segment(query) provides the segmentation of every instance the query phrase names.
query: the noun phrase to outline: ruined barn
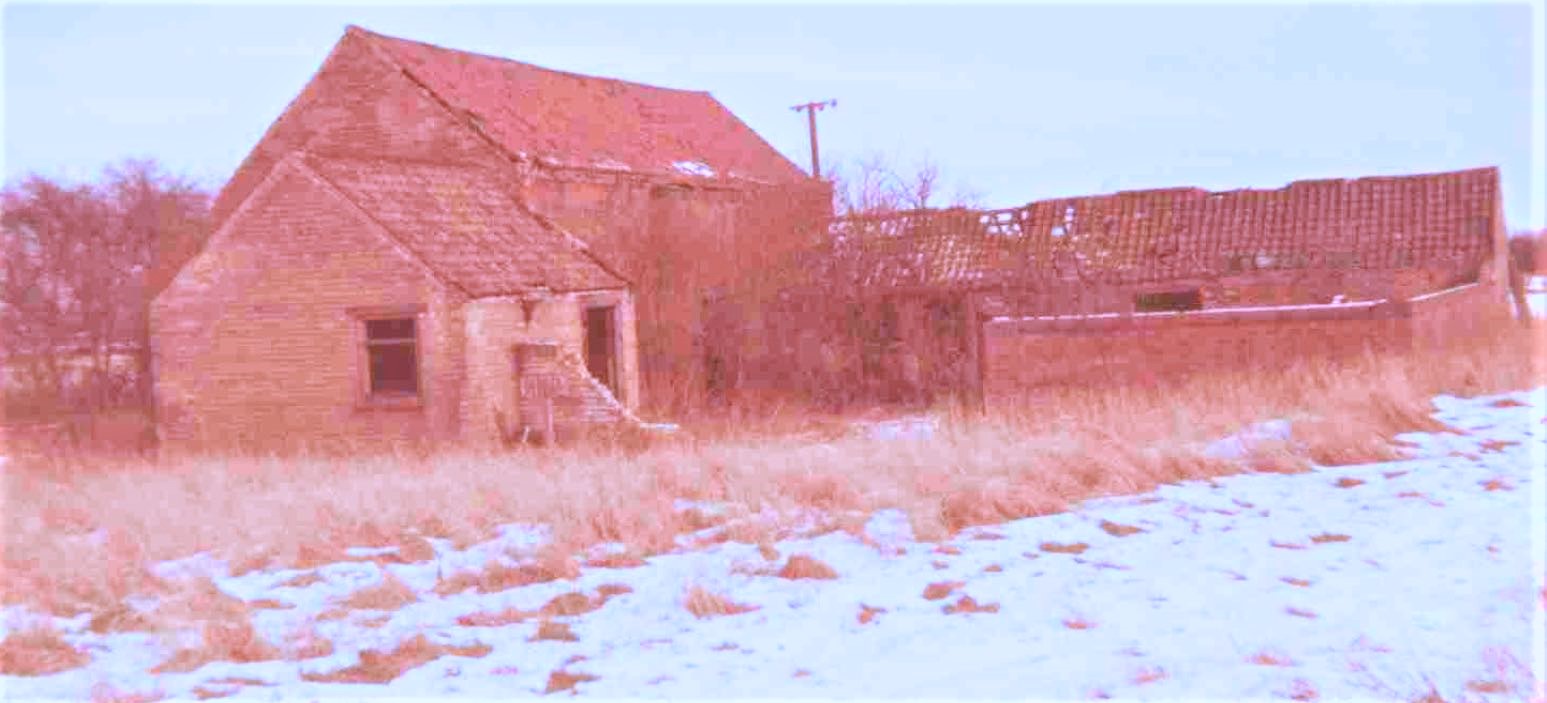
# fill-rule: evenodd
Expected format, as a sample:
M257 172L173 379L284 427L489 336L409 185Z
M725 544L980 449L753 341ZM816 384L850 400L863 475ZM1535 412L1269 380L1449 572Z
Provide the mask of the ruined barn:
M795 369L817 391L837 377L879 399L924 400L942 395L1009 398L1028 388L1065 382L1153 380L1174 373L1255 363L1278 366L1306 355L1440 343L1472 335L1516 305L1496 167L1430 174L1302 181L1277 189L1212 192L1192 187L1043 200L1021 207L988 211L945 209L844 217L834 222L824 247L806 254L818 265L803 290L792 290L781 310L789 319L822 320L822 330L785 327L782 348L763 363Z
M477 165L499 174L511 195L589 245L592 252L634 283L639 338L640 402L657 410L692 405L703 387L703 320L698 302L704 290L759 269L764 260L798 244L831 214L829 186L808 176L707 92L675 89L553 70L517 61L388 36L351 26L298 96L281 113L217 197L212 213L217 225L229 218L286 155L301 149L321 157L390 158Z

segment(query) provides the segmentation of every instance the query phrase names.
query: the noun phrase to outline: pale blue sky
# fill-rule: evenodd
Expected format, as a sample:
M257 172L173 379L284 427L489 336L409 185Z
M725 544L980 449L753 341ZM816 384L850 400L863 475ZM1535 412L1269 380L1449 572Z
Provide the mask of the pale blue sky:
M805 118L789 109L795 103L836 97L839 107L819 114L824 167L880 152L905 170L925 157L939 164L947 191L970 190L984 206L1008 206L1043 198L1152 187L1275 187L1296 179L1406 173L1499 165L1511 230L1543 227L1542 182L1532 183L1533 60L1532 4L1370 5L831 6L579 6L475 5L445 8L403 6L7 5L4 11L5 176L8 182L29 171L78 179L126 156L150 156L213 187L221 184L320 64L347 25L572 71L710 92L796 163L809 168Z

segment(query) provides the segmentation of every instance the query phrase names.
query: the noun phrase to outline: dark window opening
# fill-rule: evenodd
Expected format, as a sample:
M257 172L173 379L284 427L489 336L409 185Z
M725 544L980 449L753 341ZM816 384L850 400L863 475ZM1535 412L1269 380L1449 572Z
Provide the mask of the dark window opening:
M598 379L616 396L618 392L615 361L616 353L614 342L616 333L615 312L616 308L612 306L586 308L584 316L584 355L587 368L591 375Z
M1159 312L1197 310L1202 309L1202 298L1200 289L1187 289L1189 290L1158 292L1154 293L1140 294L1135 297L1136 312Z
M418 391L418 372L416 322L414 318L366 320L366 343L369 366L369 387L371 395L416 395Z

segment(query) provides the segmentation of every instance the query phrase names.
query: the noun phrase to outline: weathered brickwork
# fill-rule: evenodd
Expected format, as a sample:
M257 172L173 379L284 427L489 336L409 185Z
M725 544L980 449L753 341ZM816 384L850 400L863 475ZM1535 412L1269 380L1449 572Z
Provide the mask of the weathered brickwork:
M1354 304L1225 309L1182 313L1117 314L1032 318L996 318L983 323L985 401L992 403L1010 401L1038 388L1066 384L1125 384L1173 378L1205 371L1241 369L1279 370L1301 359L1345 357L1369 351L1380 353L1407 350L1419 345L1443 345L1483 333L1487 325L1509 320L1501 286L1478 283L1429 294L1411 301L1385 301Z
M371 224L303 173L285 167L247 203L237 225L217 233L156 300L152 309L159 420L167 443L200 445L343 444L364 439L418 440L456 436L457 425L460 330L455 320L460 297L375 231ZM363 388L361 323L352 310L385 307L418 308L423 403L415 409L375 408L359 401Z

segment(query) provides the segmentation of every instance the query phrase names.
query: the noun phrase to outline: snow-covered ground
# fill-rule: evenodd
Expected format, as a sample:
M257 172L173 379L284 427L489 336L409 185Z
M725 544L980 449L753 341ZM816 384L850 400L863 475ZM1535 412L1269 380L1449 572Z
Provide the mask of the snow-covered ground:
M1412 700L1433 688L1450 700L1518 701L1532 697L1532 662L1543 663L1543 462L1547 389L1474 399L1436 398L1436 416L1465 434L1408 434L1412 459L1288 475L1249 475L1164 487L1150 494L1092 501L1068 513L974 529L945 544L914 542L903 515L887 510L870 517L863 538L841 532L781 542L772 561L754 546L732 543L651 558L642 568L585 568L579 578L486 593L435 594L438 572L452 573L541 543L541 531L511 527L500 539L459 551L436 541L437 560L411 564L348 563L226 577L223 565L199 557L162 565L165 573L213 573L220 589L245 600L273 599L294 608L255 610L257 630L275 643L308 622L337 648L331 655L298 661L215 662L186 674L148 674L177 644L141 633L97 635L86 630L87 616L55 622L93 656L90 665L46 677L0 677L6 699L85 699L103 689L191 698L195 687L233 699L504 698L542 695L554 671L591 676L573 690L587 697L794 697L1083 699L1102 696L1234 700L1253 698ZM443 655L384 684L322 683L302 678L356 665L363 650L386 650L422 632L432 643L489 646L487 654ZM533 641L540 617L500 626L462 626L458 617L513 608L529 612L572 590L594 595L604 583L629 586L593 612L552 618L568 624L576 639ZM390 612L360 611L342 620L316 618L352 592L377 583L389 572L415 590L418 601ZM745 613L698 619L682 603L692 585L756 608ZM814 557L837 571L835 580L789 580L772 574L798 553ZM321 578L306 587L282 584L308 572ZM12 610L4 626L14 631L26 618Z

